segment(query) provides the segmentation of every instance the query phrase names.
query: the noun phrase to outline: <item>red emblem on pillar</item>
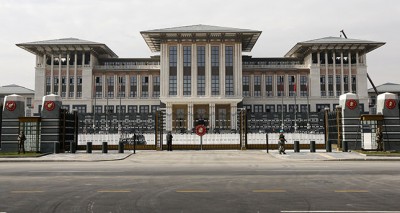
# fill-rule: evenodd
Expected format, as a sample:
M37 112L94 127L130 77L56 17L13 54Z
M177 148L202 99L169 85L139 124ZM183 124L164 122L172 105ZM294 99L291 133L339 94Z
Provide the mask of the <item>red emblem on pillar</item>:
M5 108L10 111L14 111L16 109L16 105L15 101L7 101L5 105Z
M44 106L46 110L50 111L54 110L55 106L55 103L52 101L46 101L44 105Z
M393 99L388 99L385 101L385 105L387 109L394 109L396 106L396 101Z
M357 106L357 104L356 100L352 99L350 99L346 101L346 105L350 110L354 110Z
M206 134L206 130L207 131L205 126L203 125L197 125L195 130L197 135L200 136L202 136Z

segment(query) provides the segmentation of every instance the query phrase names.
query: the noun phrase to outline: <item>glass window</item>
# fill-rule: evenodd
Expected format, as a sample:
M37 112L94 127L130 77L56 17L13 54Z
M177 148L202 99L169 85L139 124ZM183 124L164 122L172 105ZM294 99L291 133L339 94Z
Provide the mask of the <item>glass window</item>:
M325 76L321 76L320 79L320 84L321 96L324 97L326 96L325 83L326 85L326 78Z
M137 113L137 106L135 105L128 105L128 113Z
M58 95L58 91L59 79L58 77L54 77L53 94L54 93L56 95Z
M141 79L142 77L141 83L142 81L142 86L141 84L142 89L141 93L141 97L148 97L149 95L148 91L149 83L149 77L147 76L142 76Z
M125 97L126 80L126 77L124 76L119 76L118 79L118 85L119 83L118 92L118 97Z
M211 66L214 67L219 67L219 46L212 46L211 49Z
M275 105L265 105L265 112L275 112Z
M228 67L232 67L233 65L233 46L226 46L225 49L225 66Z
M234 95L234 90L233 75L227 75L225 81L225 95L230 96Z
M191 67L191 46L184 46L183 49L183 66L186 67Z
M277 76L277 88L278 96L284 96L284 76Z
M153 76L153 97L159 97L160 95L160 76Z
M176 67L177 65L177 47L175 46L170 46L169 49L169 66L172 67Z
M197 46L197 66L200 67L205 67L205 46Z
M211 94L214 95L219 95L219 75L212 75L211 84Z
M341 77L340 75L336 75L336 95L337 97L341 95Z
M352 75L351 79L352 87L352 91L353 93L357 93L357 83L356 76L354 75Z
M261 95L261 76L254 76L254 96L256 97L260 97Z
M77 76L77 98L81 98L82 96L82 76ZM85 109L86 111L86 108Z
M254 111L252 112L259 113L263 112L263 105L254 105Z
M199 75L197 79L197 95L201 96L205 95L205 76L203 75Z
M107 94L108 98L113 98L114 96L114 76L108 76L107 79Z
M70 98L74 97L74 88L75 90L74 85L75 83L74 78L74 77L70 77L69 82L70 85L69 90L69 96Z
M72 109L76 109L77 111L77 113L86 113L86 105L74 105L73 104Z
M183 77L183 92L184 96L190 96L191 94L191 76L185 75Z
M130 92L129 97L137 97L137 77L135 76L130 76Z
M243 76L242 80L243 92L243 96L245 97L249 97L250 95L250 77L248 76Z
M149 113L149 106L147 105L140 105L140 113Z
M47 95L51 94L51 77L46 77L46 95Z
M316 108L317 112L320 112L325 110L325 108L329 108L328 109L330 108L330 104L316 104Z
M95 97L97 98L101 98L102 96L102 77L97 77L99 76L95 77Z
M308 94L308 80L307 76L300 76L300 96L302 97L306 97Z
M178 95L177 94L177 76L169 76L169 95L174 96Z
M266 76L266 96L270 97L273 96L273 76Z
M288 76L289 88L289 96L292 97L296 95L296 89L297 91L296 85L297 87L296 82L296 77L294 76Z

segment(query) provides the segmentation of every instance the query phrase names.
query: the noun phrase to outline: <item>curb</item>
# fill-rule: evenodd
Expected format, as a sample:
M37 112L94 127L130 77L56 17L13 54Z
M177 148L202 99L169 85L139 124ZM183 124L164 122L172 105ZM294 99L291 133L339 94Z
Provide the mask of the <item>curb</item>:
M47 160L42 159L38 159L38 160L33 159L25 160L27 159L19 160L0 160L0 163L5 162L92 162L113 161L117 161L124 160L132 155L133 155L133 153L129 153L129 154L125 156L120 158L108 159L102 159L90 160L92 159L84 160L77 160L71 159L73 160L59 159L45 159ZM12 158L15 159L17 158Z

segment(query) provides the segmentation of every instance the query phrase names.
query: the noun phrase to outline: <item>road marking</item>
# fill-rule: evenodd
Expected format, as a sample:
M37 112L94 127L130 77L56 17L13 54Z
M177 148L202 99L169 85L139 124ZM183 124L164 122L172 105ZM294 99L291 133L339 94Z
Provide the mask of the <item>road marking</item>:
M286 192L286 190L278 189L263 189L261 190L253 190L254 193L282 193Z
M27 191L29 190L21 191L23 190L19 191L11 191L11 193L44 193L44 191L32 190Z
M340 193L366 193L370 191L366 190L336 190L333 192Z
M396 212L398 213L399 211L329 211L326 210L322 211L280 211L283 213L396 213Z
M211 191L207 190L178 190L175 192L180 193L207 193Z
M66 170L62 170L56 171L58 170L50 171L46 171L43 170L39 171L29 171L27 172L34 173L121 173L126 171L111 171L89 170L84 171L70 170L71 171Z
M332 159L336 159L336 158L327 154L323 153L318 153L319 155L324 157L327 158Z
M99 190L96 192L103 193L128 193L132 191L128 190Z

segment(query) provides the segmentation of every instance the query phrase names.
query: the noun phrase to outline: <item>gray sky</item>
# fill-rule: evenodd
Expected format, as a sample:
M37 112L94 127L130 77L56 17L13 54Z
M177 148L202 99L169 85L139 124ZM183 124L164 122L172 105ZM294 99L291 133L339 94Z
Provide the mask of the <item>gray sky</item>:
M103 43L113 50L119 57L148 57L153 55L140 35L139 31L171 27L201 24L257 30L261 29L262 33L252 52L247 54L257 57L281 57L287 52L298 42L330 36L339 36L342 28L349 38L386 42L384 46L372 52L367 56L368 72L377 86L387 82L400 83L399 69L396 63L400 61L400 0L297 0L145 0L0 0L0 24L1 28L0 51L0 86L11 84L17 84L34 90L34 71L35 59L34 55L16 46L14 44L28 42L73 37L81 39Z

